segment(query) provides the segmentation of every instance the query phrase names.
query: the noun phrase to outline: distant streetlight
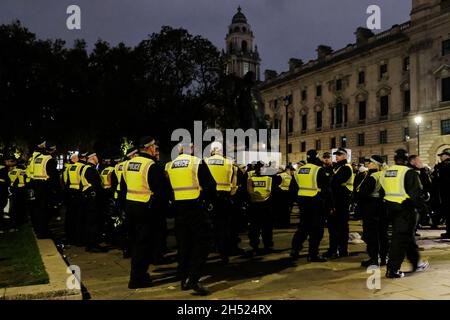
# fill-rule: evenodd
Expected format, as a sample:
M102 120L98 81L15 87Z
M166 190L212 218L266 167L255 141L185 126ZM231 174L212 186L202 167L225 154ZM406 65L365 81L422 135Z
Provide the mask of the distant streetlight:
M421 124L423 119L422 116L419 115L414 118L414 122L416 123L417 137L417 155L420 155L420 124Z
M287 97L286 95L284 99L285 111L285 127L286 145L286 166L290 165L289 164L289 155L288 144L289 146L288 139L288 108L291 103L291 97L289 94Z

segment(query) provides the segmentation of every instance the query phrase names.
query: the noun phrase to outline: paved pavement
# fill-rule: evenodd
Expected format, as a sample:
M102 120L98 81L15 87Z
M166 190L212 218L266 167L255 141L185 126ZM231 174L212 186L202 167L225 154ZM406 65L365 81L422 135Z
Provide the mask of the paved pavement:
M351 257L332 260L325 263L307 263L306 258L307 249L302 250L302 257L294 263L289 257L290 241L296 229L293 225L290 229L274 230L275 252L268 255L249 258L241 257L233 257L228 265L222 267L216 254L211 253L203 279L203 285L213 292L206 299L365 299L450 299L450 243L438 239L442 230L422 230L419 242L423 258L428 259L432 267L423 273L408 274L404 279L388 279L384 277L385 267L381 268L378 289L376 280L369 281L374 289L369 289L367 284L369 276L376 277L360 266L360 262L367 258L364 244L350 244ZM89 294L91 299L181 299L204 299L189 292L180 290L180 284L174 278L176 270L176 263L160 266L151 266L149 270L156 286L151 288L132 290L127 289L130 266L130 259L123 259L120 250L113 250L107 253L86 253L83 248L67 248L65 252L70 263L81 267L81 279ZM351 232L361 232L362 228L360 222L354 221L351 225ZM327 249L328 235L326 232L321 247L321 253ZM241 248L249 249L246 235L242 235ZM405 271L410 271L411 267L406 261L401 268ZM169 258L175 258L175 253L168 254ZM168 242L173 243L172 237Z

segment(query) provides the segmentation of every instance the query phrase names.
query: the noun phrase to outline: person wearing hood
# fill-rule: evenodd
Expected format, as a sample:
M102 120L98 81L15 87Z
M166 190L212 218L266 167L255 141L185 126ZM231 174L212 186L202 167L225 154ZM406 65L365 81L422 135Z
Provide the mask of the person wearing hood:
M388 246L388 221L382 193L380 192L381 188L380 178L383 173L386 166L381 156L372 154L368 168L367 174L357 188L357 200L362 214L363 222L363 238L367 245L367 251L369 259L361 262L361 267L367 267L373 265L380 266L385 266L387 262Z

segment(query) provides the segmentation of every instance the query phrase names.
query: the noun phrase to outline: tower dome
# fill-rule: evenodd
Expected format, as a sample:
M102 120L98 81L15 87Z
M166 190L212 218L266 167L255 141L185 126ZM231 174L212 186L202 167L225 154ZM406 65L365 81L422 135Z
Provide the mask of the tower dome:
M238 12L233 16L232 20L232 24L239 23L247 23L247 19L245 15L241 12L242 10L240 6L238 8Z

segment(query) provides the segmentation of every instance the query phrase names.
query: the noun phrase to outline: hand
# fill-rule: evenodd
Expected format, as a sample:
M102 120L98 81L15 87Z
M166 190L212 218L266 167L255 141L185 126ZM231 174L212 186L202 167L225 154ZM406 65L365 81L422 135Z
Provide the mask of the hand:
M332 215L332 216L336 214L336 209L334 208L333 207L330 211L330 215Z

